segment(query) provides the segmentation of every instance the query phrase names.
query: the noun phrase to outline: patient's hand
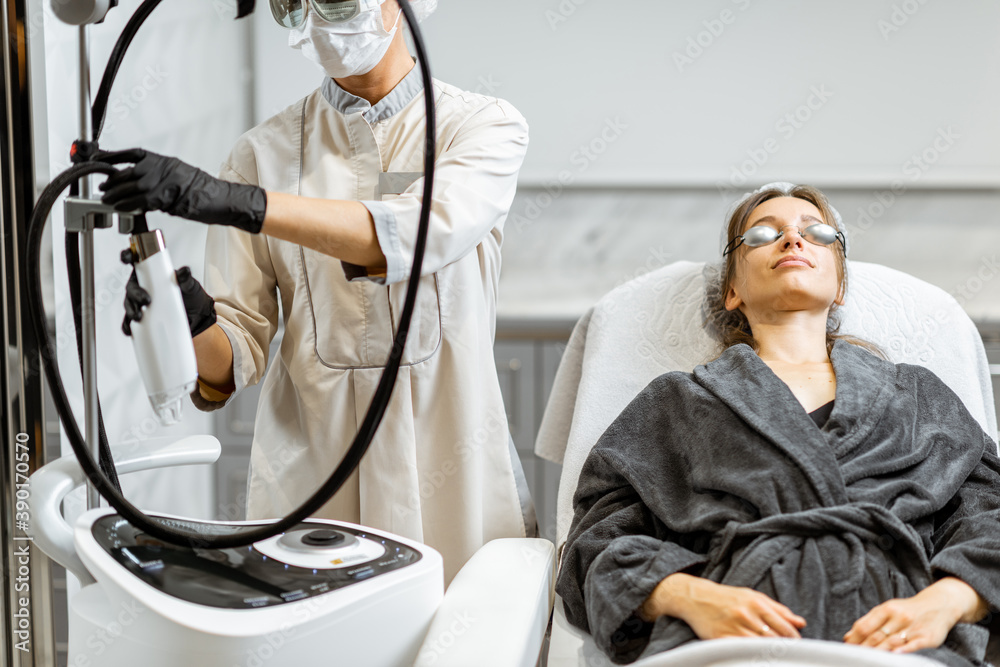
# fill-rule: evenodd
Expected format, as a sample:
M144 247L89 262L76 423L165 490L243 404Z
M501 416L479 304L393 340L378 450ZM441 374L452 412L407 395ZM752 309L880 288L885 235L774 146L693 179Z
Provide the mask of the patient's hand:
M683 573L667 576L657 587L638 611L638 615L649 622L662 615L674 616L685 621L701 640L728 637L777 637L800 638L798 630L806 625L806 621L786 607L764 594L748 588L728 586Z
M954 577L946 577L911 597L889 600L875 607L855 623L844 637L845 643L856 644L899 653L907 653L926 648L934 648L941 645L952 628L959 622L977 622L988 612L987 604L969 585Z

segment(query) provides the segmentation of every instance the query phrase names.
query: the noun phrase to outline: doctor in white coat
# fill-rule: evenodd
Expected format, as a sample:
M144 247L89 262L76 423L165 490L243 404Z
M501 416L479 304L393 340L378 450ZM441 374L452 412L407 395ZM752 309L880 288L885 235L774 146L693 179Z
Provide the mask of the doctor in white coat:
M320 89L243 135L216 179L176 159L136 150L105 156L106 161L136 163L104 182L105 201L121 208L157 209L209 224L204 289L183 270L178 272L195 340L200 378L193 400L203 411L220 408L246 387L263 381L252 450L247 517L277 517L296 507L326 480L349 446L368 407L390 349L405 295L421 203L425 122L422 80L405 43L397 0L342 2L272 0L272 14L290 30L290 43L328 74ZM360 523L422 541L443 553L447 582L480 546L495 538L535 534L534 509L510 437L492 354L503 229L528 141L527 122L509 103L434 81L438 153L429 233L417 304L400 371L386 415L360 468L317 516ZM139 317L148 297L133 281L126 302L126 323ZM268 351L281 314L285 329L279 352L268 368ZM431 13L435 0L414 0L418 17Z

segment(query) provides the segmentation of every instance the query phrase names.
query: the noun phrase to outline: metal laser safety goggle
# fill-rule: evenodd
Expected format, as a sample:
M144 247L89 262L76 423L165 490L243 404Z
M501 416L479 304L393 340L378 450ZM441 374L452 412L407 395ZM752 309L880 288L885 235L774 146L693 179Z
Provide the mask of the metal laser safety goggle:
M741 236L735 238L727 245L723 253L724 257L743 244L749 247L760 247L774 243L784 235L784 230L790 227L796 228L803 239L817 245L828 246L839 240L842 248L846 252L846 247L843 233L831 226L823 223L815 223L803 229L797 226L791 225L784 226L779 230L772 227L763 225L751 227Z
M343 23L349 21L365 11L377 7L381 4L381 0L269 0L272 15L278 24L286 28L298 28L305 22L305 2L309 3L311 10L316 12L319 17L330 23Z

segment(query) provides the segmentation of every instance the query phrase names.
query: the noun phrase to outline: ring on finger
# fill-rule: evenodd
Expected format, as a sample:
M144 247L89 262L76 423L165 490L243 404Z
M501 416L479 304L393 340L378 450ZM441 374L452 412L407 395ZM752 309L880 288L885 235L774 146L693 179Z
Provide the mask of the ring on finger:
M903 643L907 643L907 634L905 630L904 630L897 633L900 639Z
M770 629L768 625L764 624L761 629L760 635L765 635L769 633Z

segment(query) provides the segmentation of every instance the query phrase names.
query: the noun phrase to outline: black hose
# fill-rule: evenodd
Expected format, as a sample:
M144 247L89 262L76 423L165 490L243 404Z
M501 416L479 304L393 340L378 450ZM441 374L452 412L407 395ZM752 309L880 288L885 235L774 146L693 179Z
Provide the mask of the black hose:
M42 233L52 208L65 189L81 178L94 174L111 175L117 170L110 165L99 162L87 162L76 165L57 176L42 193L32 213L28 230L27 255L31 317L38 339L43 341L42 361L57 410L62 420L72 448L90 482L117 512L136 528L157 539L174 545L216 549L240 547L283 533L316 513L340 488L357 467L368 448L383 417L393 390L408 333L420 280L433 194L434 162L436 154L436 120L432 79L422 37L408 0L399 0L401 10L410 27L422 72L426 120L425 163L422 205L413 260L399 326L387 363L359 431L343 459L331 476L310 498L284 518L275 523L234 532L227 525L227 535L209 534L184 530L176 526L168 528L159 520L144 514L125 499L101 472L87 447L68 401L59 371L54 343L47 331L41 285L41 259Z
M111 53L92 107L92 141L97 144L103 129L111 90L121 64L128 49L139 29L155 8L159 5L162 0L145 0L128 21L117 41Z

